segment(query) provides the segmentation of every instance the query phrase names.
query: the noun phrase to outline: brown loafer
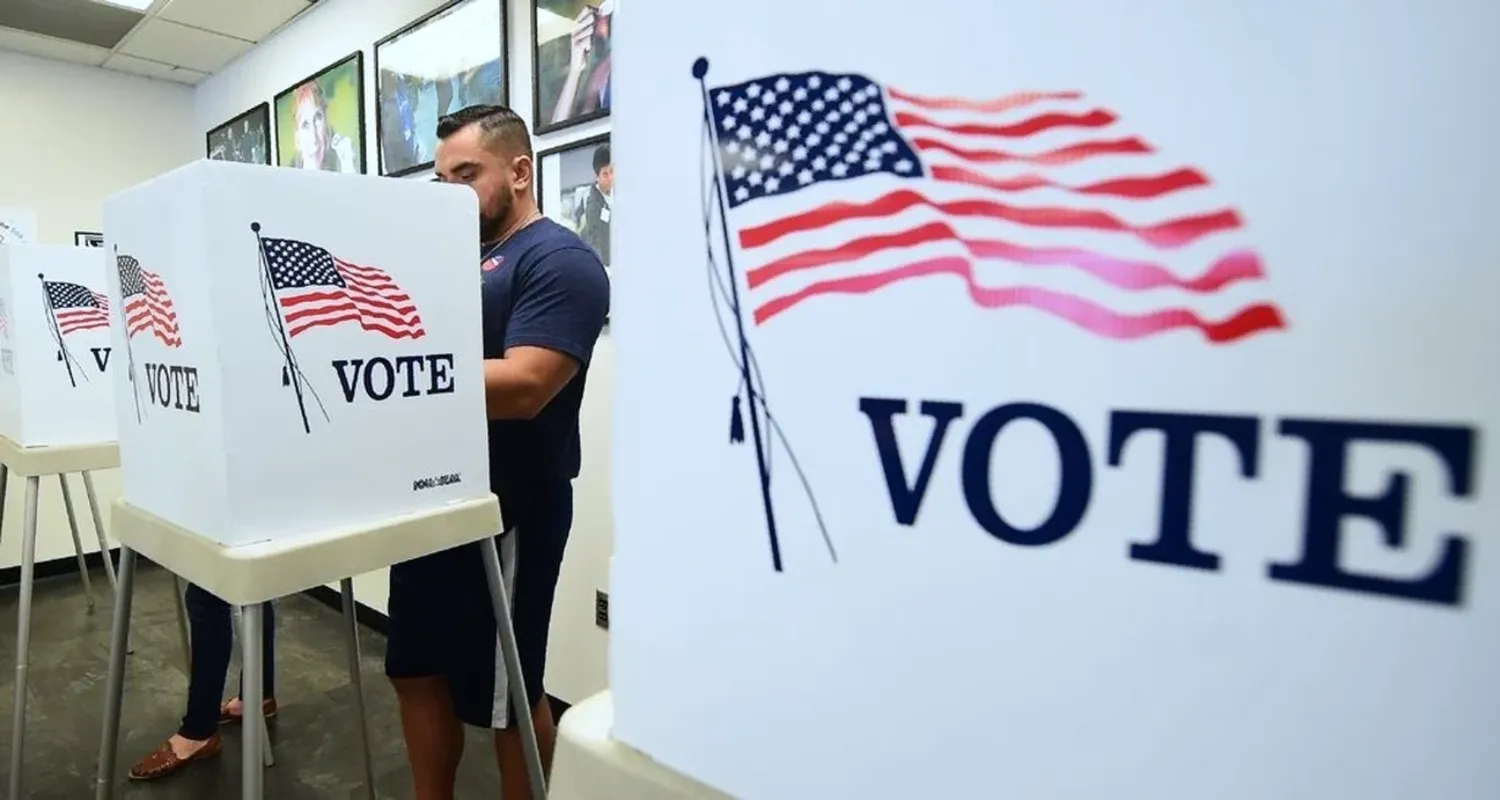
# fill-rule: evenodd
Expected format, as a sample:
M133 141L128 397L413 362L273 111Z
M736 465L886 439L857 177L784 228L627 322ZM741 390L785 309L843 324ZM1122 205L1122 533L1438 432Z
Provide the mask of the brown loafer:
M192 763L218 755L222 749L222 741L217 731L198 751L184 759L178 758L171 748L170 742L165 742L133 766L129 773L129 778L134 781L147 781L159 779L177 773Z
M227 702L221 706L221 714L219 720L219 726L239 724L243 721L242 714L230 712ZM266 721L275 718L278 707L275 698L263 701L263 713Z

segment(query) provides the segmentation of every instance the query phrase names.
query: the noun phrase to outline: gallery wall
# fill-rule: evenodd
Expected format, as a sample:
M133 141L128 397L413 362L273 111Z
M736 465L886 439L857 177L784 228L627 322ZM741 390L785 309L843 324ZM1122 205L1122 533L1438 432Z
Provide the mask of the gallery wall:
M319 5L197 87L194 99L193 126L200 157L205 132L237 116L357 50L364 51L364 144L368 174L379 174L375 118L376 113L374 44L416 19L446 3L441 0L324 0ZM607 637L595 624L595 591L607 590L612 534L609 488L610 406L614 359L612 342L606 330L595 351L582 410L583 468L575 486L575 520L558 588L548 658L548 691L562 700L575 703L607 686ZM532 64L532 0L476 0L505 4L508 103L529 121L533 119ZM536 137L534 144L539 153L608 133L607 118ZM381 613L386 610L388 572L382 570L355 579L357 601ZM424 180L429 173L421 172L409 177Z
M29 208L37 213L40 243L72 244L75 231L99 231L102 200L116 192L200 157L204 135L195 121L193 87L8 52L0 52L0 143L0 206ZM37 562L70 557L73 551L56 477L42 481ZM0 542L0 568L12 568L20 563L24 479L10 479ZM98 550L84 503L82 483L73 475L72 488L87 551ZM95 473L101 505L114 502L120 487L114 470ZM106 602L103 588L95 587L100 604Z

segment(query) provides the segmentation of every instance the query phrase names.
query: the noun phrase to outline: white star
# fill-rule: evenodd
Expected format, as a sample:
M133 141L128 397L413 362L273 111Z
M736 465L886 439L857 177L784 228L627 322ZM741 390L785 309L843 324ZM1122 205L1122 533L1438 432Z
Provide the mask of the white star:
M873 132L867 129L861 132L860 137L860 141L865 142L869 142L875 138L875 136Z
M900 149L896 142L888 140L882 144L880 148L884 153L891 154L895 154Z
M842 162L834 165L831 171L835 177L843 177L847 175L848 171L848 166Z
M806 88L802 87L798 87L793 93L793 99L800 102L806 98L808 93Z
M773 116L767 121L766 126L769 130L779 130L783 124L783 119L779 116Z
M789 101L783 100L778 106L777 110L782 115L789 115L794 109L794 104Z
M749 108L748 102L743 98L739 98L734 102L733 106L735 113L742 113Z
M801 127L798 125L792 125L787 128L786 133L787 137L793 139L799 138L801 134Z
M808 87L815 89L819 88L822 84L820 76L814 75L809 77L807 83Z
M847 142L848 138L847 134L841 131L837 133L832 137L834 142L842 144Z
M746 174L746 170L743 165L738 165L732 170L731 175L734 180L740 180L744 178Z
M769 193L772 192L776 192L779 188L781 179L773 177L766 180L765 185L765 191Z
M813 181L814 177L811 171L804 169L797 176L798 181L804 185L811 183Z
M811 113L805 110L797 115L796 119L799 124L805 125L810 123L813 117Z
M896 162L895 167L899 172L908 172L912 170L914 166L912 162L908 159L901 159L900 161Z
M761 157L759 161L759 165L762 170L769 170L775 163L775 158L771 155L768 154Z
M854 109L854 104L846 99L845 101L841 103L839 107L840 111L846 114L852 113Z
M889 128L884 122L878 122L870 129L878 135L882 135L888 132Z
M746 94L751 98L755 98L761 94L762 87L755 83L751 83L745 90Z
M774 84L775 90L779 92L785 92L790 86L789 79L782 75Z
M827 134L830 129L829 123L825 121L819 121L814 127L818 134Z
M794 149L792 154L793 159L798 161L805 160L808 154L807 148L803 146L799 146Z
M822 140L822 135L815 133L806 138L805 141L808 146L817 146Z
M724 145L724 151L730 154L736 154L739 150L739 143L735 141L731 140Z
M863 110L855 112L853 119L856 123L863 124L867 120L869 115Z
M851 121L846 123L843 129L844 132L852 134L855 131L859 129L860 125L857 122Z
M736 199L742 202L748 199L750 195L749 191L745 186L741 186L736 190L735 195Z
M881 113L881 107L879 103L869 103L864 110L870 115L877 115Z
M809 105L813 111L820 112L826 107L822 100L815 100Z
M723 118L722 127L727 130L733 130L738 123L736 118L732 116Z
M751 120L757 122L763 120L765 117L765 112L763 108L757 106L751 110L750 114Z
M737 137L742 140L748 140L752 134L752 129L748 127L740 127L736 132Z
M847 162L851 164L858 162L861 157L859 153L854 151L850 151L845 154L844 159Z
M830 87L823 92L823 98L829 101L833 101L837 99L839 95L839 89L832 87Z
M867 147L867 143L863 141L856 141L852 147L854 152L861 152L865 151Z
M760 98L762 105L769 106L776 102L778 96L773 92L766 92Z
M759 172L754 172L749 175L747 182L753 186L760 186L763 181L763 175Z
M759 157L759 153L752 147L746 147L741 156L742 159L747 162L753 162Z
M766 147L771 142L772 138L766 131L762 131L756 136L755 140L756 144L761 147Z
M721 106L728 104L732 98L732 95L727 91L723 91L721 90L716 97L717 104Z
M852 81L847 77L842 77L837 84L838 88L844 91L849 91L852 87Z
M844 149L836 143L831 144L822 151L829 157L837 157Z
M879 171L882 167L880 160L868 160L864 162L863 166L866 171L872 172Z
M783 139L777 139L773 145L773 151L778 154L783 154L788 150L789 146L788 142Z
M823 171L827 166L827 160L821 156L818 156L813 159L811 167L816 171Z
M784 162L778 166L778 173L784 176L790 176L795 169L791 162Z

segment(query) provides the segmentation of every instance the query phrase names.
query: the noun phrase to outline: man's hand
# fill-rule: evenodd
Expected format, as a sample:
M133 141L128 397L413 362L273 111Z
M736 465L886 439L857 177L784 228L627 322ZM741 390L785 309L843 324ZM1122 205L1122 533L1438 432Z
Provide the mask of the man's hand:
M543 347L521 346L507 349L504 358L488 359L484 361L487 417L491 419L529 420L537 416L578 372L580 364L572 357Z

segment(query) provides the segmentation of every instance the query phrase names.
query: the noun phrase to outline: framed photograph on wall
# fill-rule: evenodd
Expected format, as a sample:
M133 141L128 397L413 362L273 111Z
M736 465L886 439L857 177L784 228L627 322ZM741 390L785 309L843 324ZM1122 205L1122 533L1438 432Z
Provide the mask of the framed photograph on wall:
M534 131L540 134L608 116L611 102L611 46L612 26L617 0L533 0L533 85L536 114Z
M211 159L268 165L271 163L270 140L270 105L263 102L207 132L206 137L207 158Z
M594 249L606 267L612 269L610 239L614 177L609 135L606 134L538 153L537 186L539 206L543 214L573 231Z
M363 52L355 52L289 87L274 97L277 163L281 166L348 173L365 172L363 82Z
M432 167L435 149L437 120L446 114L476 104L505 104L507 100L505 59L506 23L503 3L493 0L457 0L419 19L377 43L374 49L377 103L377 138L381 175L401 176Z
M100 248L104 247L104 234L97 232L75 231L74 238L75 246L83 247Z

